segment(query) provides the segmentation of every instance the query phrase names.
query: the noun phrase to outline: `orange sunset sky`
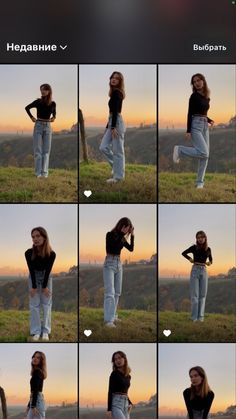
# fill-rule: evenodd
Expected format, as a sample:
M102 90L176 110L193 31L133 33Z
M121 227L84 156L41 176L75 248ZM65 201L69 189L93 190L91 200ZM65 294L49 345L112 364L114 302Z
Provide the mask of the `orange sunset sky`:
M44 382L43 392L47 405L51 405L60 404L64 401L68 403L73 403L77 401L77 344L71 344L52 343L48 344L40 343L23 344L25 343L15 344L6 344L2 343L0 346L0 374L1 386L4 388L7 398L8 405L27 405L29 399L30 389L29 383L30 379L31 357L36 350L44 352L46 356L48 377Z
M152 65L117 65L80 65L79 90L79 103L84 115L86 125L92 127L105 126L109 112L108 105L109 78L114 70L122 73L124 77L126 97L122 106L122 116L127 126L137 126L141 123L152 124L156 122L156 66Z
M72 125L77 122L77 99L78 95L77 78L77 66L73 65L0 65L0 87L1 91L0 110L1 117L0 128L0 133L9 133L24 132L24 134L31 134L33 130L34 125L25 111L25 106L40 97L40 84L47 83L51 85L53 93L53 99L57 105L57 116L55 121L52 125L53 131L59 131L63 129L70 129ZM36 116L36 109L31 109L32 114Z

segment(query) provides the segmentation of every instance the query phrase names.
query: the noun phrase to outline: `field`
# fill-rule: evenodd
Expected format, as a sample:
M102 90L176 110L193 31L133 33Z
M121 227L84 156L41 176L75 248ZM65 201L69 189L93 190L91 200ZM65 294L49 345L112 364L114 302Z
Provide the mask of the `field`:
M29 334L29 311L21 311L7 310L5 311L0 311L0 329L1 331L0 342L31 342L32 340ZM52 311L52 333L50 337L50 342L77 342L77 313L68 313L56 312Z
M15 202L19 203L40 202L77 202L77 170L53 169L49 169L49 178L36 178L33 169L29 168L9 167L0 167L0 202Z
M159 335L158 342L186 342L200 342L204 343L206 342L233 343L236 341L235 328L235 316L233 315L212 314L206 313L204 322L192 322L190 319L190 314L185 312L178 312L178 313L167 311L161 311L159 314ZM168 337L164 336L163 330L171 330L171 335Z
M126 179L115 184L107 184L106 179L111 178L111 169L108 163L92 161L88 163L80 163L79 182L79 202L93 203L100 202L124 202L134 202L155 203L157 198L156 195L156 166L152 165L136 164L126 164ZM93 193L87 198L84 194L85 190L89 190Z
M130 415L130 419L156 419L157 415L156 413L156 409L152 407L148 407L146 408L136 408L132 409L132 411ZM80 419L103 419L106 417L105 410L104 408L104 411L98 410L90 411L86 412L84 411L80 411L79 416Z
M185 202L196 203L209 203L213 202L216 203L220 202L231 203L236 203L236 175L215 173L207 173L205 179L205 185L203 189L196 189L195 187L196 173L181 173L161 172L159 175L159 203L168 202L181 203Z
M77 407L72 406L74 407L51 407L47 409L46 414L46 418L49 419L77 419L78 415L78 411ZM14 414L10 414L9 419L25 419L26 417L22 409L22 413Z
M81 307L79 314L79 341L82 342L156 342L156 313L137 310L118 310L119 319L121 320L114 329L110 329L104 326L103 315L103 309L96 309ZM92 334L88 337L85 337L84 330L91 330Z

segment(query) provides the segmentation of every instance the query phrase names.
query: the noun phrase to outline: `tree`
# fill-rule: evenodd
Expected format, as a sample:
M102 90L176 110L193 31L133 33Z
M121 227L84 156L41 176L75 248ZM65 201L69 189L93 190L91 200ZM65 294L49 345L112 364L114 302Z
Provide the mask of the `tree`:
M97 307L102 307L104 299L104 288L102 287L98 289L94 297L94 306Z
M88 291L84 288L80 291L79 296L79 302L80 306L89 306L89 302L90 298Z
M85 134L85 130L83 114L80 108L79 111L79 121L80 133L81 141L82 145L83 159L87 164L88 162L88 152L86 138Z

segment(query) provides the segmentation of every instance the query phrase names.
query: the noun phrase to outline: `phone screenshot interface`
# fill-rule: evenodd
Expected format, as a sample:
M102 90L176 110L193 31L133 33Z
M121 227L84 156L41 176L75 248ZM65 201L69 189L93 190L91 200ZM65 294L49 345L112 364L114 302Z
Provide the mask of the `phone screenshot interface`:
M205 419L210 415L230 419L236 417L236 160L236 6L235 0L96 0L9 1L1 5L0 26L0 324L0 411L3 418L103 419L143 419L188 417L192 419Z

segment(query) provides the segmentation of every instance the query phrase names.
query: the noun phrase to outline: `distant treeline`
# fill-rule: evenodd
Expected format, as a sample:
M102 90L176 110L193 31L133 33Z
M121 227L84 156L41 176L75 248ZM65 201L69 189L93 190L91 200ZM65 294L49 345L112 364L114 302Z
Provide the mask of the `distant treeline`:
M209 172L232 173L236 173L236 146L235 144L236 128L230 128L228 129L217 129L210 131L210 156L207 171ZM169 129L171 130L160 130L159 135L159 171L188 172L195 172L198 163L195 159L187 158L182 158L179 165L173 164L172 158L174 145L181 145L190 146L192 142L185 139L185 133Z
M157 134L156 128L152 127L148 128L131 128L126 131L125 138L125 155L127 163L148 164L156 165ZM89 158L98 161L104 161L104 158L102 154L99 150L100 142L101 144L102 134L98 134L87 139L88 148L89 154ZM80 148L80 154L81 152L81 146Z
M134 309L152 311L156 311L156 290L157 278L155 265L145 266L141 265L136 267L124 267L122 293L119 303L119 307L123 309ZM80 306L98 308L103 306L104 292L102 267L98 267L90 269L80 270L79 275L79 284Z
M0 166L26 167L34 167L33 148L33 142L31 137L28 136L14 135L11 140L1 141L0 144ZM71 169L76 169L77 167L78 144L77 135L77 133L53 135L52 140L52 145L50 157L50 168Z
M206 302L206 312L211 313L236 314L236 309L235 305L236 297L236 279L223 279L225 280L211 279L209 280L208 291ZM189 281L181 281L176 280L176 283L174 282L163 284L163 281L159 287L159 310L164 311L166 310L179 312L184 311L189 311L191 305L190 300Z
M76 276L72 276L74 277L56 278L53 279L53 309L56 311L69 312L77 310L78 306L77 301L77 288L78 281ZM28 310L29 306L28 285L28 280L24 279L13 282L6 283L0 287L0 310L16 309L23 310Z

